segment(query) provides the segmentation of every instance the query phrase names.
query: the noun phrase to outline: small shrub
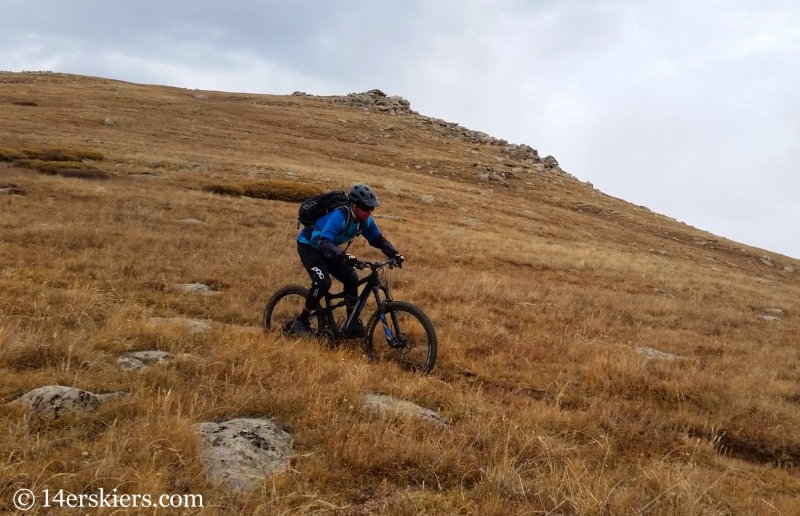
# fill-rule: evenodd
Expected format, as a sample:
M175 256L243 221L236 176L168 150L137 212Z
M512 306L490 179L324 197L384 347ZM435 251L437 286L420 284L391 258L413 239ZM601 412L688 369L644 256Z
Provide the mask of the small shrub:
M288 181L271 181L267 182L252 182L223 185L215 184L204 186L203 190L222 195L243 196L262 199L286 201L289 202L300 202L318 194L322 193L321 189L314 185L299 183Z
M86 169L60 169L55 172L62 177L67 177L96 180L105 180L110 178L109 174L103 171L95 169L88 168Z

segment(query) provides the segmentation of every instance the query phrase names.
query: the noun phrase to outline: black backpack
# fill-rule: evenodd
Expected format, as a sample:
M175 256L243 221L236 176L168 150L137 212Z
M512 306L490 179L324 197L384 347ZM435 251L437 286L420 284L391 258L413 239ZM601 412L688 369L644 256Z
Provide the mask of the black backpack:
M298 213L298 228L301 223L305 227L314 226L315 222L320 218L335 210L345 207L350 203L347 194L341 190L334 190L326 193L321 194L306 200L301 204ZM348 223L349 221L349 209L348 211Z
M318 219L338 209L346 208L350 203L348 195L343 190L334 190L308 199L301 204L298 213L298 229L301 223L308 232L309 239L310 233ZM346 218L345 227L347 227L351 219L351 210L345 209L346 213ZM354 238L360 235L363 230L363 224L359 222L357 232ZM345 249L349 247L353 240L352 238Z

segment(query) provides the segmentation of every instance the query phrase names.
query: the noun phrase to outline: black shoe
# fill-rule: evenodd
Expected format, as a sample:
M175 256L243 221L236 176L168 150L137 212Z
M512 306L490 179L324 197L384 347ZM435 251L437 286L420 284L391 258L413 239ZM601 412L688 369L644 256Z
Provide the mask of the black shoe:
M349 330L349 334L350 338L364 338L366 333L366 329L360 319L353 322L350 326Z
M299 318L293 322L291 326L291 330L296 334L300 336L308 335L312 333L312 329L308 320Z

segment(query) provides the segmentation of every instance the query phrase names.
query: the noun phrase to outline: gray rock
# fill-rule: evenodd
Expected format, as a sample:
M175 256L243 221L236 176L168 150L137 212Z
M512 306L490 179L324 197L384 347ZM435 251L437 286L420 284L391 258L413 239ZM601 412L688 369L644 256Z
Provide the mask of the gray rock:
M291 436L268 419L233 419L219 424L211 422L197 424L195 427L200 436L201 445L204 453L207 472L212 481L224 484L231 490L249 491L274 474L288 470L291 445Z
M154 180L158 179L162 179L166 176L150 173L133 173L127 175L127 177L133 179Z
M371 394L365 396L363 406L367 409L376 410L383 413L391 413L402 416L408 416L421 419L438 426L447 426L450 421L438 415L435 411L428 409L407 401L397 399L390 396Z
M189 283L187 284L176 284L175 288L187 293L210 296L216 295L220 295L221 292L213 290L210 286L202 283Z
M0 194L13 195L15 195L20 196L25 194L24 190L14 187L2 187L4 188L0 188Z
M423 203L428 204L433 204L436 202L436 198L434 196L425 194L427 195L421 195L420 199Z
M109 118L105 118L103 122L103 125L107 126L112 127L117 125L113 119Z
M779 320L778 317L770 315L761 316L764 321L770 322L774 322Z
M194 333L198 333L210 331L212 328L211 323L208 321L176 317L174 318L152 318L148 320L150 324L158 326L182 326Z
M763 310L765 311L764 312L771 315L780 316L784 315L784 311L782 309L778 308L767 308Z
M465 235L464 231L456 229L451 229L453 230L447 230L443 232L443 235L451 237L460 238L464 237Z
M195 225L196 224L203 224L203 222L197 219L193 218L187 218L179 220L180 223L187 224Z
M670 361L682 358L677 355L662 352L658 350L652 348L646 347L638 347L634 350L646 359L648 360L657 359Z
M793 273L795 272L794 268L793 268L789 266L785 266L783 269L783 271L789 273Z
M152 350L150 351L143 351L129 352L118 358L117 362L120 369L125 370L132 370L143 371L147 369L149 365L166 362L175 358L172 354L162 351Z
M124 392L105 394L94 394L90 392L72 387L55 385L37 388L27 393L7 405L12 406L24 406L28 411L45 418L56 419L66 412L83 413L95 411L103 402L126 395Z
M460 225L461 224L468 227L479 227L485 225L482 221L471 218L463 218L458 221Z
M545 169L549 169L560 170L560 168L556 158L551 155L549 155L544 158L543 157L542 163L544 164L545 168Z

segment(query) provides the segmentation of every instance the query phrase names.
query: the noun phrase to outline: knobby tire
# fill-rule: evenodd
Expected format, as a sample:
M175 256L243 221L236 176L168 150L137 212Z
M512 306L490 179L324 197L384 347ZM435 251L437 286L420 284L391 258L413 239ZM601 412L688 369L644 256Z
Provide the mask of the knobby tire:
M401 336L409 345L399 350L389 346L380 317L380 309L371 316L367 325L364 340L365 351L370 360L374 361L389 360L397 362L405 369L428 373L433 370L437 356L437 339L434 327L427 315L418 307L410 303L402 301L390 301L385 304L385 318L394 339L398 337L394 323L393 312L400 320L400 331L404 334Z
M308 294L308 289L297 285L289 285L280 289L267 301L262 318L262 325L265 332L277 330L286 334L290 333L289 327L295 318L300 314ZM315 332L323 327L323 319L320 315L311 319L311 324L312 328Z

